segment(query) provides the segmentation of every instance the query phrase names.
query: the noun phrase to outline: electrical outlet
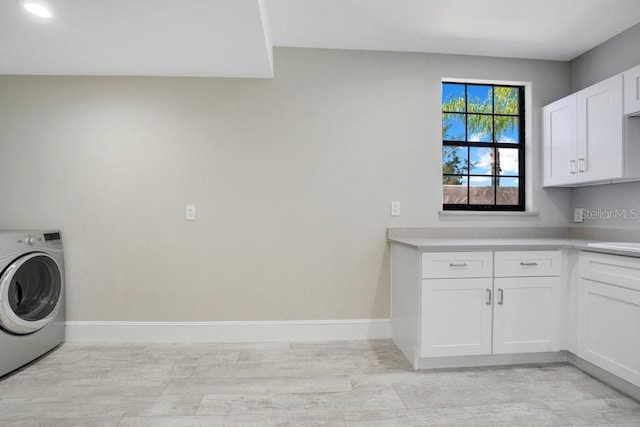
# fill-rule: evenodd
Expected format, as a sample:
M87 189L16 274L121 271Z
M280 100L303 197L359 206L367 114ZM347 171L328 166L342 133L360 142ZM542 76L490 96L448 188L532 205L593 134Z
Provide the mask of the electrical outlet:
M574 208L574 220L573 218L574 223L583 223L584 221L584 214L585 208Z
M390 215L393 216L400 216L400 201L392 201L391 204L391 210Z
M194 204L187 204L186 207L186 220L191 221L195 221L196 219L196 205Z

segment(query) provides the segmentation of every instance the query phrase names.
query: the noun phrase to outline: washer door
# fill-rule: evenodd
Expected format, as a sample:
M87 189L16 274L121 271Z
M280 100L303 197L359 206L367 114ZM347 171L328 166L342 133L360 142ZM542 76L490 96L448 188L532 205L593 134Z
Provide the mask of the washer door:
M59 266L53 258L45 253L30 253L19 258L11 263L4 271L0 277L0 327L11 333L24 335L35 332L50 323L57 314L62 290L62 279Z

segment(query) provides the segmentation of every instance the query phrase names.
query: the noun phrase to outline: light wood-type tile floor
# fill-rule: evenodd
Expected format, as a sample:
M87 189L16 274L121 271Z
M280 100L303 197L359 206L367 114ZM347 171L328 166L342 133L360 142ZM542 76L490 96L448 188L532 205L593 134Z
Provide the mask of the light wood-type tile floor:
M414 371L390 340L312 343L95 345L65 344L38 361L0 380L0 427L98 426L103 427L190 426L305 426L309 425L364 426L412 425L417 426L640 426L640 403L628 398L571 366L563 364L478 369Z

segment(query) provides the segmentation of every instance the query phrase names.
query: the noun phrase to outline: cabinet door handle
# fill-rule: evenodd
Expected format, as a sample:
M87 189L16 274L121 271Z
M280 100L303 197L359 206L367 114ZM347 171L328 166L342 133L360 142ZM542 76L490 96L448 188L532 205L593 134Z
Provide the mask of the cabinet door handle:
M503 297L504 293L503 289L499 288L498 290L499 296L498 295L498 300L497 304L502 305L503 303Z
M537 266L540 265L536 262L520 262L520 265L523 266Z
M461 262L463 263L449 263L450 267L456 268L462 268L467 267L467 263Z
M586 162L585 158L579 158L578 161L578 172L583 173L585 172L585 168Z
M576 160L571 160L569 161L570 165L570 174L576 174Z
M486 289L486 305L491 305L492 301L492 291L490 289Z

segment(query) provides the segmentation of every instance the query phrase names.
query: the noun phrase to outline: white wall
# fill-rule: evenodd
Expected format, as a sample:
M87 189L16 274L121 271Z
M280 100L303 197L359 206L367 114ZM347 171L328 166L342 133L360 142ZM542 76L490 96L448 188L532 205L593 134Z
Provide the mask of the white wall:
M572 89L576 91L640 64L640 23L575 59L571 63L571 75ZM593 186L575 189L572 194L572 206L589 209L594 212L594 216L601 219L589 219L576 227L608 227L637 229L640 224L640 218L634 220L629 213L626 220L622 215L612 219L609 214L598 213L617 209L622 210L640 209L640 182L620 184ZM638 162L640 159L624 159L628 162ZM640 118L635 118L631 120L640 120Z
M292 49L276 49L274 80L102 77L0 77L0 194L1 198L0 229L61 228L67 258L68 316L70 320L277 320L387 318L389 314L389 261L385 235L387 226L566 226L569 209L568 189L544 190L540 189L540 107L568 92L570 84L568 63L420 54ZM442 77L532 81L533 208L541 213L532 217L454 217L441 220L441 162L440 82ZM198 221L186 223L183 211L187 202L197 204ZM389 217L389 201L402 201L402 217Z

